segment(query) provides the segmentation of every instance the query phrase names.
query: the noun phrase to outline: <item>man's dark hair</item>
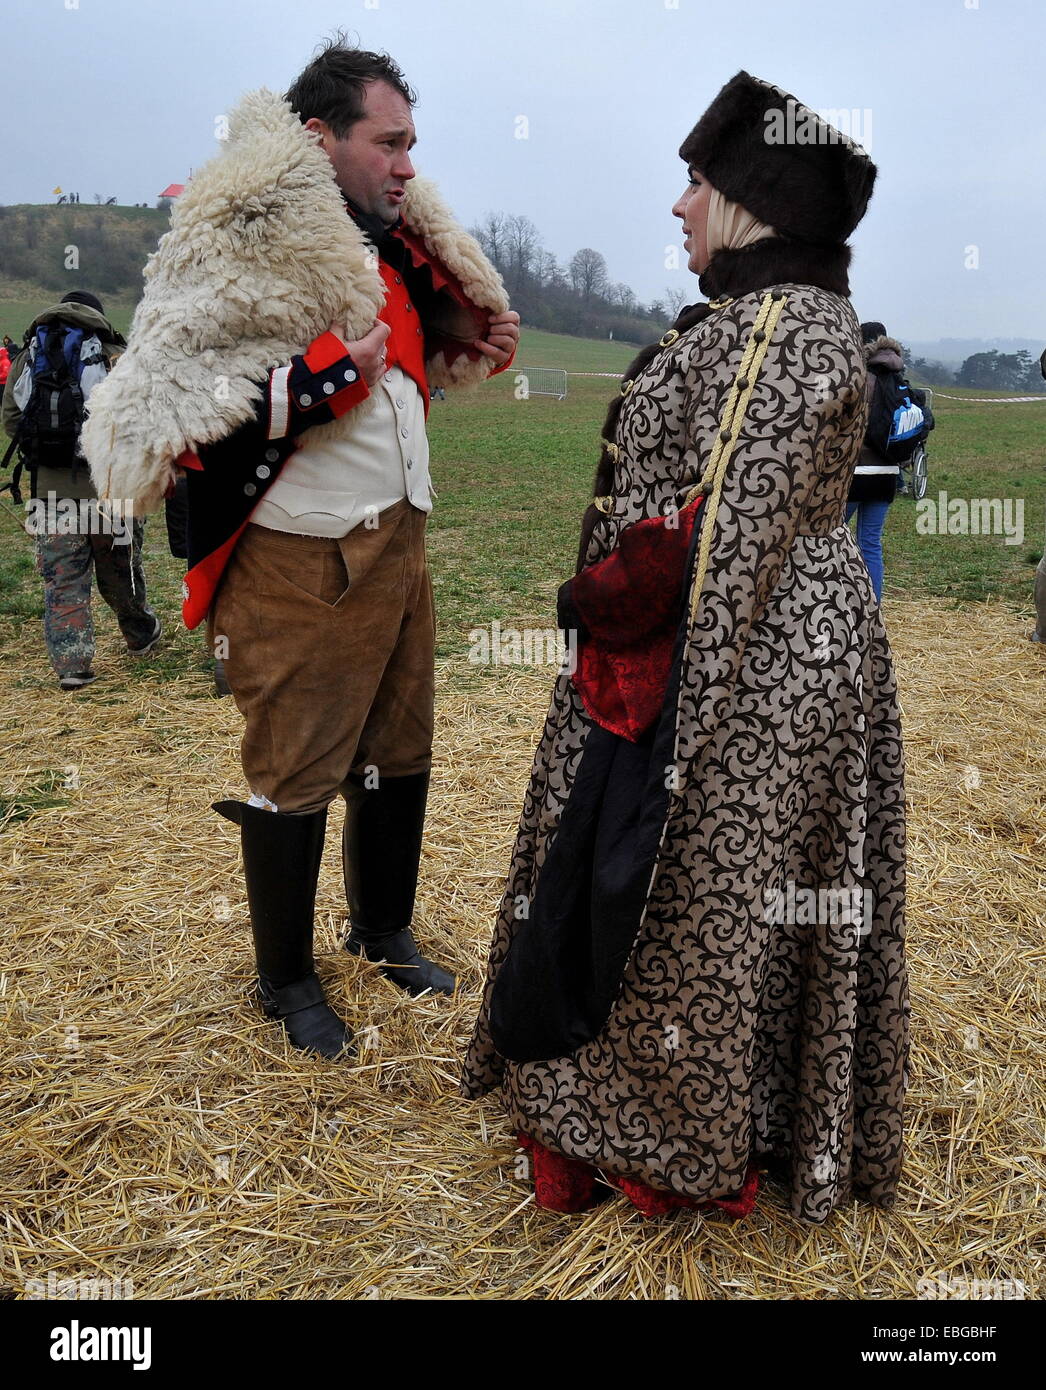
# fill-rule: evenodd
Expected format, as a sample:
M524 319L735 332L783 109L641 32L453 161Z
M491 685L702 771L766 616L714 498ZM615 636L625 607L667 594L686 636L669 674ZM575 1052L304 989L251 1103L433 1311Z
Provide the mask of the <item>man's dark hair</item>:
M86 291L75 290L67 293L62 297L61 303L76 303L93 309L99 313L104 314L104 309L101 301L93 294Z
M286 98L303 123L315 117L327 124L337 140L344 138L353 124L362 118L365 88L369 82L384 81L394 88L413 107L417 96L406 82L400 69L388 54L370 52L350 45L341 31L327 40L319 53L297 78L286 94Z

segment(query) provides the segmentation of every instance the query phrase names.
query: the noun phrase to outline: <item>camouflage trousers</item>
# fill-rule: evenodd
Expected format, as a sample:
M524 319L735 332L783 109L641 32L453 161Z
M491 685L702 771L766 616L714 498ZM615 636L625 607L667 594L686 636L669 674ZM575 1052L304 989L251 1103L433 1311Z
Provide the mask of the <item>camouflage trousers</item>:
M141 553L144 529L143 521L135 520L130 544L116 544L112 535L76 534L48 534L37 537L37 566L44 583L44 637L51 665L59 678L91 670L95 650L94 629L91 607L92 571L101 597L113 611L129 649L146 645L155 631L156 616L148 604Z

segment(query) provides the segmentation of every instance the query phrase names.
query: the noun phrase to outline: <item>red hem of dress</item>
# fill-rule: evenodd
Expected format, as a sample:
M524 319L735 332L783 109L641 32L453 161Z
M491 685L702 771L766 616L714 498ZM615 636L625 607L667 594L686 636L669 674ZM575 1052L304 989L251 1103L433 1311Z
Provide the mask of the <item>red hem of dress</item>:
M574 1213L585 1210L600 1199L595 1186L599 1180L619 1189L644 1216L656 1218L681 1207L704 1212L718 1210L736 1221L750 1214L754 1208L758 1186L758 1168L750 1161L741 1191L735 1197L701 1200L653 1188L639 1180L605 1173L587 1164L557 1153L520 1131L517 1135L519 1145L531 1155L536 1204L545 1209L563 1213Z

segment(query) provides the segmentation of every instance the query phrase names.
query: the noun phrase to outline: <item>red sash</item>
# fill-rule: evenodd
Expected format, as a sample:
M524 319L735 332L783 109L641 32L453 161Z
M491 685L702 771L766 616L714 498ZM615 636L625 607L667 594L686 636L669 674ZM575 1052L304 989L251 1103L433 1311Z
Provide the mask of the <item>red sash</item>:
M671 516L643 519L624 530L612 555L580 572L571 583L571 599L588 632L579 641L573 682L589 716L607 730L635 743L661 715L684 599L683 588L694 525L704 497L700 496Z

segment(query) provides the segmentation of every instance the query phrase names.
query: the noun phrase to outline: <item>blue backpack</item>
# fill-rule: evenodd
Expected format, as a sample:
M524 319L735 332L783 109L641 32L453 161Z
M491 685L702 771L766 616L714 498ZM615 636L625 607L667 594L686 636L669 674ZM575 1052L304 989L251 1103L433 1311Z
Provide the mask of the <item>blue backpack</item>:
M918 443L925 438L932 426L932 419L925 404L925 395L911 387L898 371L873 369L876 379L865 440L881 457L892 463L903 464L910 459Z
M55 319L27 332L28 363L13 388L14 399L21 412L16 434L2 462L5 468L16 447L21 455L10 485L15 501L21 501L18 484L23 466L29 469L34 497L38 468L71 468L74 478L78 467L86 463L78 451L86 398L110 368L99 335L74 324Z

